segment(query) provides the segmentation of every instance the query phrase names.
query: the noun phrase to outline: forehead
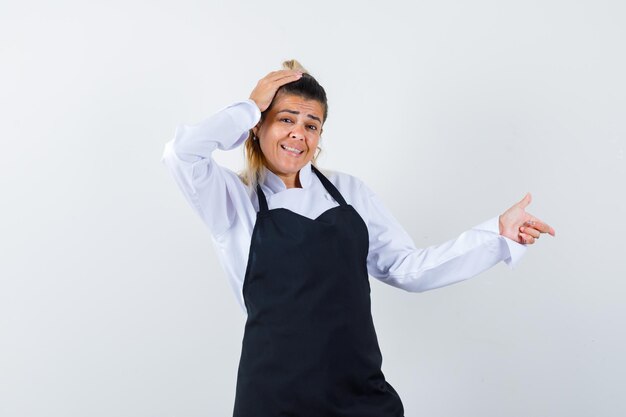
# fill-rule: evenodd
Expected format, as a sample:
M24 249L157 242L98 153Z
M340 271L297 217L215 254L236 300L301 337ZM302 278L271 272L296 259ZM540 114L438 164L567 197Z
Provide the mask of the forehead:
M316 116L322 120L324 111L321 103L316 100L306 99L299 96L286 94L283 94L276 97L272 103L272 112L276 113L285 110L297 111L304 115L309 114Z

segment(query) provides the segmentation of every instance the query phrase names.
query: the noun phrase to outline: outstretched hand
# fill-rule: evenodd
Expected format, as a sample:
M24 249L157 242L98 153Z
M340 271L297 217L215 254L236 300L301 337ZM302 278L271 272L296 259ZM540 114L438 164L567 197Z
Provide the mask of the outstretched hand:
M532 195L528 192L523 199L504 212L499 218L499 222L500 234L519 243L526 244L533 244L540 237L541 233L547 233L555 237L555 231L552 227L535 217L525 211L525 208L529 205L532 200Z

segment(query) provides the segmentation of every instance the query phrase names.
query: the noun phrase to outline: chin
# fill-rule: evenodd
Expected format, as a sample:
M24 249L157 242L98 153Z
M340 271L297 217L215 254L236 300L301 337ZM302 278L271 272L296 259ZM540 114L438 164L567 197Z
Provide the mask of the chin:
M283 164L279 165L279 169L284 172L287 173L294 174L292 173L297 173L301 168L305 166L307 162L303 163L295 164Z
M290 167L288 168L286 167L282 169L282 173L283 172L287 174L295 174L299 172L302 167L296 167L298 168Z

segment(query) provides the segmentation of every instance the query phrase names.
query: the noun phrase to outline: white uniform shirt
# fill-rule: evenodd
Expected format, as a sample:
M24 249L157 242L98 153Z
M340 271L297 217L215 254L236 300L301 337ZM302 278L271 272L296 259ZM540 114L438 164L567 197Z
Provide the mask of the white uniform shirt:
M258 209L256 190L248 190L236 173L217 164L210 156L215 149L230 150L242 145L248 135L248 131L260 121L261 111L251 99L233 104L195 125L179 125L172 140L165 145L162 162L166 165L186 199L208 227L222 264L238 302L246 315L242 291L252 234ZM525 245L499 235L498 215L464 232L456 238L441 244L425 248L416 248L412 239L382 203L375 193L353 175L321 169L323 173L338 189L348 204L353 206L366 223L369 235L369 249L366 266L370 275L389 285L413 292L420 292L452 284L472 277L503 260L513 269L527 249ZM327 192L311 168L310 162L300 170L299 177L302 188L287 188L278 176L267 170L267 178L261 186L267 198L269 209L282 207L312 219L338 204Z

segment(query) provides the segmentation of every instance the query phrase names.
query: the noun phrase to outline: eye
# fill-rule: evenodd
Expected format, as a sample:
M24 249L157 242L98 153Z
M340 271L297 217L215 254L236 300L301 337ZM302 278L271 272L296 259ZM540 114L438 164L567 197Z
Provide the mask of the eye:
M291 123L291 119L287 118L281 118L283 119L279 119L284 122Z
M317 130L317 126L313 125L309 125L308 127L312 130Z

